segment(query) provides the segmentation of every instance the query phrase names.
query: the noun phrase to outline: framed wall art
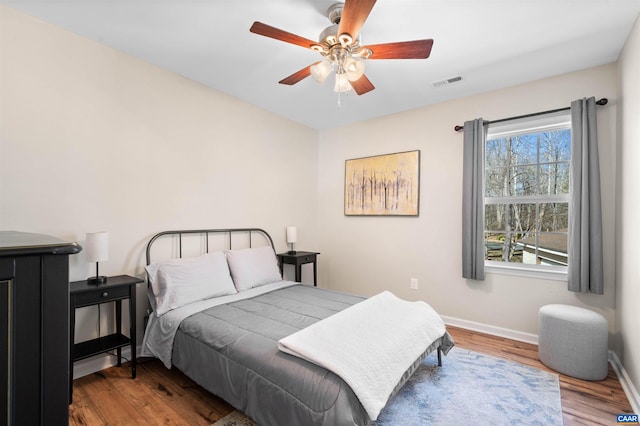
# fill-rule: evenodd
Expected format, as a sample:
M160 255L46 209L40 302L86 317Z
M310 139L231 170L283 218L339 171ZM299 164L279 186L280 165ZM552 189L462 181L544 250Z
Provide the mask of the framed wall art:
M411 151L345 160L344 214L348 216L419 216L420 156L420 150Z

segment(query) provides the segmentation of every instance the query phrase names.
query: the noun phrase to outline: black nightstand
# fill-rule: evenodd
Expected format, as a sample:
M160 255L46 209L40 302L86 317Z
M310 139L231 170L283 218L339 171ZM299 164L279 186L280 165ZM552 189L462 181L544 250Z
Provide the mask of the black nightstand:
M141 279L125 275L107 277L107 283L98 285L88 284L86 280L71 282L69 287L70 295L70 363L69 376L70 384L69 389L70 395L69 400L71 404L72 397L73 369L73 362L116 349L117 351L118 366L121 366L121 348L130 345L131 349L131 376L134 380L136 376L136 285L143 282ZM116 333L79 343L74 344L75 322L75 308L97 305L108 302L115 302L116 316ZM121 301L129 298L129 316L130 328L129 337L122 334L122 312Z
M283 264L290 264L295 266L295 282L301 282L301 268L303 264L313 263L313 272L314 286L317 286L317 256L321 253L315 252L298 251L294 254L290 254L287 252L277 254L281 276L283 272Z

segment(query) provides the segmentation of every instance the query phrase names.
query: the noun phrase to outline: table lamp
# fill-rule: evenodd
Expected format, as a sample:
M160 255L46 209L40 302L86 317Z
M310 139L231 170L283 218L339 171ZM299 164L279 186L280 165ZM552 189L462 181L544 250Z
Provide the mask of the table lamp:
M297 230L295 226L287 226L286 231L286 235L287 243L290 244L290 249L287 254L296 254L295 248L295 244L297 240Z
M95 277L90 277L87 279L87 283L96 285L105 283L108 277L99 275L99 262L106 261L108 260L108 233L104 232L86 233L85 250L87 262L96 262L96 273Z

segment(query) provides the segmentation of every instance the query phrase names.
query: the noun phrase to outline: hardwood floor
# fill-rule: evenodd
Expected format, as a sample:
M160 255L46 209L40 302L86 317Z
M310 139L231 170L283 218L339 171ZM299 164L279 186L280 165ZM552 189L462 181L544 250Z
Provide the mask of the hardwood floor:
M225 402L206 391L175 369L167 370L157 359L139 359L136 380L130 380L130 371L126 368L114 367L74 380L73 402L70 406L69 425L209 425L231 412L233 408ZM631 413L631 407L615 373L610 365L608 377L604 381L590 382L560 375L560 383L564 425L615 425L615 414ZM537 346L453 327L447 327L459 347L510 360L549 371L537 358Z

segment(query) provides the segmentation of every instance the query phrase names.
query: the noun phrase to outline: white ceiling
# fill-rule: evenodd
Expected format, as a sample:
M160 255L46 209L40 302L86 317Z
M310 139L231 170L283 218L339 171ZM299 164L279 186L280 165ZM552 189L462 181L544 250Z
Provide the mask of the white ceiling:
M325 129L486 91L612 62L616 60L640 10L639 0L379 0L373 9L362 30L362 43L367 44L434 38L434 47L428 60L371 60L366 63L366 74L377 88L361 97L351 93L342 96L342 107L337 109L337 94L333 92L331 81L321 86L310 77L293 86L279 85L278 81L318 60L319 54L294 45L250 33L249 28L256 20L313 40L330 24L325 12L334 0L1 0L4 4L94 40L315 129ZM462 75L462 82L434 89L431 82Z

